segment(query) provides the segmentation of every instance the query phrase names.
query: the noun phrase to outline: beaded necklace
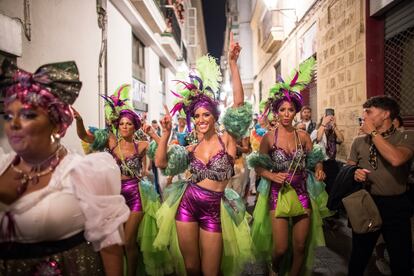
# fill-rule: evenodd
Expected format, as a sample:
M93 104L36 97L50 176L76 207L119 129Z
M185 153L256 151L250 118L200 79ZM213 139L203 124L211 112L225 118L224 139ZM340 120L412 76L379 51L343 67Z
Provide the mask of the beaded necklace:
M20 196L26 191L29 184L35 185L39 182L40 178L53 172L58 165L61 159L61 154L66 153L66 149L63 146L59 145L55 152L54 152L47 158L43 161L37 164L33 164L29 172L26 172L18 168L17 165L21 162L22 158L17 155L11 164L11 169L17 173L16 180L20 180L20 184L17 188L17 194Z

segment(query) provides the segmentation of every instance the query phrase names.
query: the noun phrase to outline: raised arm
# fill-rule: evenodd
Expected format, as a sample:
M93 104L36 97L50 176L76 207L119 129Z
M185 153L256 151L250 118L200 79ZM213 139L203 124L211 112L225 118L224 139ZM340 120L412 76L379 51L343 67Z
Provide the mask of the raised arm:
M230 39L228 55L228 59L230 70L232 83L233 93L233 107L237 107L243 105L244 101L244 93L242 84L238 67L237 62L241 49L239 43L235 43L233 39L233 34L231 31L230 35Z
M79 112L72 106L71 108L76 122L76 127L78 136L81 140L90 144L92 144L95 140L95 136L92 134L86 131L83 121L83 120Z
M168 164L167 156L168 144L169 138L171 134L172 124L172 119L170 114L168 108L164 105L166 115L164 116L160 122L162 129L162 134L159 140L157 149L155 155L155 166L162 169L166 168Z
M413 148L412 143L412 137L407 134L405 136L407 140L405 144L399 145L394 145L388 142L382 135L378 134L372 137L372 141L376 147L380 155L389 162L392 166L397 167L402 165L408 161L412 158L414 153L412 149ZM369 135L376 129L372 121L368 118L366 118L363 125L361 127L361 131Z

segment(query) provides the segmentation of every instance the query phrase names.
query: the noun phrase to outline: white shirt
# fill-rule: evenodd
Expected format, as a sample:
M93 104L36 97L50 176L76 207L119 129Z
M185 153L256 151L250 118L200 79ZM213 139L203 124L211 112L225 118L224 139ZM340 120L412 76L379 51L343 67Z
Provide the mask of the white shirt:
M54 171L50 181L46 187L23 196L9 205L0 202L0 232L6 233L10 215L14 221L16 234L10 240L6 240L4 235L0 235L0 242L9 241L15 241L25 243L31 243L45 241L53 241L67 238L84 230L85 240L91 241L96 251L111 245L123 243L123 223L128 219L130 211L120 193L121 184L119 168L110 154L102 152L83 156L72 153L67 154ZM4 154L0 147L0 175L4 173L14 158L16 153Z

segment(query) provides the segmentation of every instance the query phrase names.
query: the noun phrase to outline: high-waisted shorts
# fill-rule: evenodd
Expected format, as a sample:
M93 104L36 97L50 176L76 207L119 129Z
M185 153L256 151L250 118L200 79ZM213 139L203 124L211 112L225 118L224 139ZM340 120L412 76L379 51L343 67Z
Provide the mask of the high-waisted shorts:
M291 181L291 185L295 190L302 205L304 209L310 209L310 200L306 187L306 173L304 172L302 173L298 173L293 176ZM273 182L272 181L270 189L269 204L269 208L271 211L275 210L277 205L278 193L281 187L281 185ZM291 175L290 175L286 178L289 180L291 179Z
M176 214L176 220L184 222L198 222L202 229L209 232L221 232L220 210L222 197L224 196L224 192L217 192L209 190L192 183L190 183L187 187L182 198Z
M143 210L142 206L140 193L139 190L139 180L137 179L127 179L121 181L121 194L125 199L126 203L132 212L140 212Z

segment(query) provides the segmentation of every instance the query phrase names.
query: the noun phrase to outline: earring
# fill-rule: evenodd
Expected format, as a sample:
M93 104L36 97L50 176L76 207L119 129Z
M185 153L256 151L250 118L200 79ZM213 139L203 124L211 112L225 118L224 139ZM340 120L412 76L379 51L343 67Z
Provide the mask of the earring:
M58 143L60 142L61 137L59 133L52 133L50 137L51 139L51 144Z

